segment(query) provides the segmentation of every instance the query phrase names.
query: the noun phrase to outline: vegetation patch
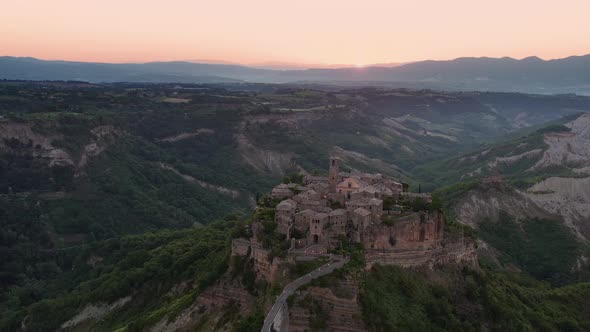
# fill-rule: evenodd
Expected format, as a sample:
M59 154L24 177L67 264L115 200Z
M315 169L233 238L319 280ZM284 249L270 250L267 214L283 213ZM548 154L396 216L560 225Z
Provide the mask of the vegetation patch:
M483 239L495 248L502 252L502 258L504 262L510 262L514 263L536 278L549 281L553 284L564 284L572 279L571 271L575 262L581 253L581 246L569 230L558 221L545 219L526 219L518 222L502 211L497 222L485 221L479 225L479 233Z
M437 270L428 274L421 271L404 270L398 267L375 266L364 278L361 289L361 302L364 320L370 330L382 331L405 330L428 331L479 331L483 329L494 331L587 331L590 327L590 320L586 314L589 307L590 284L584 283L558 288L553 288L520 273L482 269L463 268L460 272L455 269Z
M0 307L0 330L16 330L24 316L28 316L27 325L35 331L54 330L81 310L80 305L96 303L111 303L123 297L130 295L141 300L117 310L117 321L106 317L100 329L113 329L121 327L121 322L138 329L152 324L165 317L173 318L192 303L199 292L213 283L224 273L227 267L229 225L217 225L173 232L169 231L119 238L98 242L64 257L73 267L66 271L20 287L15 287L7 296ZM185 280L190 280L194 288L179 298L169 298L164 295L174 286ZM94 267L88 263L93 258L100 257Z

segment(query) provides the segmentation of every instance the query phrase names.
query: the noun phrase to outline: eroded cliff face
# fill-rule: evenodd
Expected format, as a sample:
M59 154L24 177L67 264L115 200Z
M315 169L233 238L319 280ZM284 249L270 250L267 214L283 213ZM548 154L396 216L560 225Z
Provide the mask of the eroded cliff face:
M133 299L131 296L127 296L109 304L104 303L94 304L88 304L75 316L61 325L62 329L66 330L75 328L89 320L99 321L106 317L110 313L124 306Z
M320 119L325 115L321 112L311 112L302 111L298 112L291 112L249 115L245 117L238 126L235 136L239 152L244 161L251 166L261 172L277 176L281 176L290 171L302 169L295 161L296 154L286 151L279 151L262 146L252 139L252 135L264 130L263 128L271 128L286 133L294 133L300 131L314 121Z
M289 331L298 332L310 331L314 328L329 331L366 331L367 329L362 319L362 313L359 301L359 286L357 282L350 278L339 280L329 288L313 287L297 292L293 299L293 305L289 307Z
M582 168L590 166L590 115L583 114L573 121L565 124L566 127L570 128L570 132L562 133L555 133L545 134L544 140L548 147L544 152L541 158L532 168L533 171L552 166L569 166L573 168Z
M111 145L117 141L117 139L124 135L123 132L110 125L104 126L98 126L92 129L90 132L89 142L84 146L79 158L78 159L77 168L82 169L87 163L90 158L95 157L99 155Z
M38 158L46 161L48 167L59 166L69 166L75 168L78 173L80 173L90 158L97 156L104 151L107 147L115 142L117 138L124 134L112 126L98 126L90 130L86 137L86 140L80 151L72 151L60 146L66 141L72 139L60 133L60 128L56 125L49 123L42 125L38 125L28 122L5 121L0 123L0 152L21 155L28 155L34 158Z
M500 212L505 212L517 219L532 217L547 217L548 213L534 202L526 197L523 193L506 184L500 183L491 183L487 184L483 184L477 188L467 192L463 198L456 203L454 209L459 222L477 228L480 223L487 221L496 222L500 216Z
M297 167L294 161L294 154L287 152L281 152L263 148L254 144L248 136L248 131L252 130L248 121L243 121L239 126L237 133L233 136L237 144L239 153L243 160L249 165L260 172L277 176L282 176L289 170L295 169Z
M524 177L534 176L545 174L550 175L558 170L562 174L568 171L580 176L590 176L590 114L583 113L573 120L562 125L568 130L564 130L558 126L544 128L544 132L535 132L528 136L521 136L519 144L509 142L495 146L479 152L469 154L457 159L452 164L466 170L460 176L461 180L486 176L502 175L514 178L519 176Z
M249 239L234 239L232 242L232 256L240 256L245 259L253 261L253 267L256 274L256 278L271 282L277 278L280 266L285 261L277 257L270 259L270 250L264 249L260 243L253 238Z
M356 151L347 150L337 146L334 146L331 152L333 156L339 157L342 161L348 164L353 163L359 164L363 165L368 168L377 170L381 173L403 177L408 176L402 169L395 165L376 158L371 158L364 154ZM360 170L352 168L353 171L360 171Z
M189 331L205 324L210 328L205 330L231 330L231 326L226 326L228 322L221 322L220 319L227 310L234 310L242 315L246 316L252 313L255 309L256 298L244 289L237 280L231 280L225 279L212 286L204 290L196 299L191 306L181 312L179 315L172 319L165 317L149 329L153 332Z
M566 226L573 230L578 236L584 239L590 239L590 178L576 178L550 177L536 184L527 190L523 195L545 210L552 214L561 216Z
M474 241L460 237L452 239L448 239L434 247L426 248L402 249L395 248L383 249L365 249L366 269L370 269L374 264L385 265L393 265L407 268L414 267L423 267L431 269L449 264L453 265L458 264L477 265L478 258L477 253L477 246Z
M47 160L49 166L73 166L75 163L71 155L63 149L53 146L54 142L64 139L62 135L53 130L49 130L45 133L41 133L33 129L32 123L23 123L7 121L5 122L0 122L0 152L4 152L13 154L24 155L30 154L33 158L41 158Z
M521 220L527 218L544 218L562 221L580 240L586 240L590 238L590 178L576 178L550 177L525 190L519 190L503 183L495 183L481 184L478 188L471 190L456 204L454 209L459 222L469 225L476 228L483 222L496 222L503 211L516 220Z

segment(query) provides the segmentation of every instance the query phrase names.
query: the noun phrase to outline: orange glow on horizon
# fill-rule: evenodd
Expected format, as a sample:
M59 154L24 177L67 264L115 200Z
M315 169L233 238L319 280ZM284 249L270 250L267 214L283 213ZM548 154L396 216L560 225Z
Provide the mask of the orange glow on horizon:
M5 2L0 13L0 55L29 56L45 59L108 62L139 62L181 60L206 60L246 64L272 63L329 65L348 64L361 68L369 64L382 64L430 59L439 60L468 56L512 57L519 58L535 55L545 59L559 58L590 53L590 21L586 17L590 10L590 0L543 1L523 0L476 1L472 0L394 1L383 0L349 1L325 0L321 1L305 0L290 2L271 0L219 0L215 1L193 0L145 1L23 0Z

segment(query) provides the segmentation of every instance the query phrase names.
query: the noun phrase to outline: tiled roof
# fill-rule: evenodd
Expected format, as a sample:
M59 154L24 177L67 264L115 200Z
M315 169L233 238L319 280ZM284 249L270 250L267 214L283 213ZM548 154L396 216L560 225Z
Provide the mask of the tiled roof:
M361 207L360 207L355 210L354 209L354 214L355 213L362 216L366 216L371 214L371 212Z

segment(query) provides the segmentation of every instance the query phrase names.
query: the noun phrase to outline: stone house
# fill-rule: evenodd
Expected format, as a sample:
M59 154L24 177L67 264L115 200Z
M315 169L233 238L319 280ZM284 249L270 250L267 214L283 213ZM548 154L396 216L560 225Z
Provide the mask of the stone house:
M321 244L325 242L324 226L328 220L328 214L324 213L315 213L312 218L309 228L309 233L308 244Z
M351 200L346 202L346 210L350 212L350 211L354 211L359 208L363 208L367 210L371 213L371 221L376 223L381 221L383 210L383 201L379 199L375 198L371 198L369 199L365 198L363 199Z
M287 184L279 184L272 189L271 193L271 197L274 198L282 199L289 198L293 197L293 193L289 188Z
M379 190L374 186L370 185L365 187L358 189L354 191L350 194L350 198L351 200L355 200L369 198L381 198L382 194L380 190Z
M322 210L323 207L327 207L325 203L319 200L313 200L305 199L307 200L303 200L300 204L300 208L303 209L309 209L314 211L318 211Z
M350 239L354 242L361 242L364 236L364 232L369 225L371 221L371 212L361 207L359 207L350 213L350 219L351 221L349 235Z
M329 218L329 222L332 228L339 230L343 232L345 231L346 226L348 219L348 215L346 210L342 209L337 209L332 211L328 214Z
M306 209L296 213L294 217L294 227L298 229L300 231L304 233L308 231L311 221L316 212L313 212L315 211L308 209Z
M288 235L288 229L292 222L295 216L296 206L297 208L297 203L290 199L288 199L281 202L276 206L275 213L275 221L277 224L277 230L282 234Z

